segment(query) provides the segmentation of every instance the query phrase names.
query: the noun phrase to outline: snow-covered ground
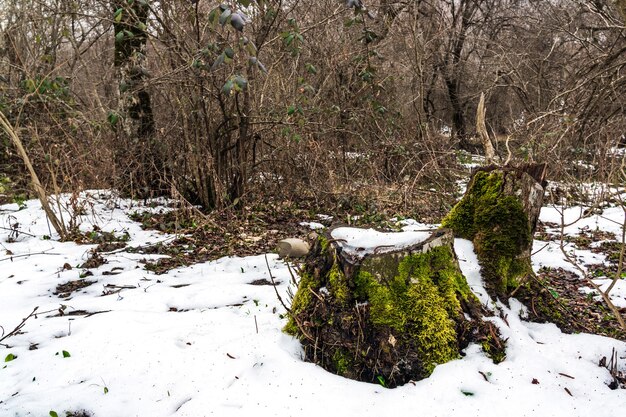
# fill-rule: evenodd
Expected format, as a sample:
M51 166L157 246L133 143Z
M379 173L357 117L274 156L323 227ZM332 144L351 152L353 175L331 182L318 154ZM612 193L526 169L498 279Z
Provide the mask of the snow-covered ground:
M352 416L414 415L425 416L577 416L614 417L625 415L626 390L609 390L610 373L597 362L617 349L621 371L626 370L626 342L588 334L566 335L553 325L523 322L519 317L521 306L513 301L510 309L489 299L483 288L471 242L456 239L455 246L462 268L474 292L492 308L499 308L506 319L490 318L508 340L507 359L497 366L475 345L468 346L465 357L437 367L431 378L391 390L375 385L345 379L304 361L298 341L282 333L285 312L271 285L251 285L256 281L276 279L278 292L285 300L291 279L286 265L273 254L241 258L231 257L155 275L145 270L139 261L152 256L119 251L103 255L107 262L85 279L95 282L64 299L54 294L57 285L80 279L83 269L76 267L87 260L94 245L80 245L42 238L51 234L39 203L29 200L21 211L16 205L0 206L0 226L9 230L18 222L19 234L0 228L0 322L6 335L38 306L37 316L26 321L21 333L1 342L9 346L0 346L0 416L47 416L53 410L63 417L67 411L87 410L93 417L226 416L312 416L327 415ZM109 198L92 200L81 227L89 231L95 223L103 230L129 234L129 247L170 240L172 236L142 229L127 216L134 209L129 201ZM536 266L563 264L558 249L540 251L535 260ZM626 289L621 283L615 294L626 296ZM424 228L419 223L405 228ZM81 310L91 314L70 315Z

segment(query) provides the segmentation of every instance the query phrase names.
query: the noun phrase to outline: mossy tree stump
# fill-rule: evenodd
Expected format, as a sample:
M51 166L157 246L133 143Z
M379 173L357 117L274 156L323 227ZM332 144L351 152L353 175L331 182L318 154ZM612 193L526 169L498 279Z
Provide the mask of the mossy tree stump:
M442 226L452 229L456 236L473 241L486 288L490 295L506 301L511 293L527 282L533 272L530 258L534 233L543 202L546 166L542 164L517 167L502 167L492 166L479 168L473 173L463 198L442 221Z
M483 311L478 299L474 296L460 270L453 246L453 236L450 230L438 230L425 239L406 245L388 245L366 249L337 237L341 229L335 229L317 240L303 266L298 290L293 300L286 331L300 338L307 359L334 373L358 380L377 383L390 387L401 385L411 380L423 379L431 374L435 366L459 357L463 348L471 341L481 341L486 350L493 352L504 349L495 329L482 320Z

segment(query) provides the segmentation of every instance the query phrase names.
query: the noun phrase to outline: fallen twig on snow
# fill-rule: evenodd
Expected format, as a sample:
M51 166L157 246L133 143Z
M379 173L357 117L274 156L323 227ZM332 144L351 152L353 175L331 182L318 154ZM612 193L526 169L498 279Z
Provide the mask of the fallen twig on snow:
M2 336L0 336L0 344L7 346L4 344L2 344L2 342L10 337L14 336L20 332L20 331L25 325L28 320L29 319L34 316L37 311L39 307L38 306L33 309L33 310L28 316L23 319L22 319L21 323L16 326L13 330L5 335L5 332L4 327L0 326L0 329L2 329Z

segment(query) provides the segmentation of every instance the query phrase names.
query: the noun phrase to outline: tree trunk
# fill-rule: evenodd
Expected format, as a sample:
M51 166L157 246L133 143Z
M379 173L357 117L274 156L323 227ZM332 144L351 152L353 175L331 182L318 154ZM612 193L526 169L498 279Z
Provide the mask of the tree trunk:
M484 93L481 93L477 110L476 121L476 129L481 139L485 156L485 160L488 165L494 162L495 156L495 151L488 134L485 121L486 113L485 102L485 98Z
M155 127L150 95L145 85L148 75L145 65L146 59L147 28L149 9L147 2L113 1L115 46L114 64L116 68L119 85L119 95L118 113L121 117L122 128L120 132L121 139L126 142L124 146L119 146L120 151L116 158L119 166L121 167L125 185L140 186L133 190L144 196L158 190L161 164L157 162L159 158L154 141Z
M337 228L317 240L304 264L298 290L294 298L285 330L301 339L307 359L334 373L358 380L378 383L387 387L393 387L429 376L437 365L459 357L463 348L471 341L479 341L495 361L503 358L503 344L497 335L497 331L490 323L482 321L483 310L460 271L453 247L453 237L450 230L442 229L431 234L418 232L378 234L388 241L401 239L405 244L372 246L368 238L350 238L351 233L378 233L348 228Z
M479 260L486 288L492 297L498 297L504 301L533 275L532 267L530 258L534 233L544 196L546 165L524 165L518 168L489 166L477 169L473 174L463 198L451 211L442 222L442 226L451 228L456 236L473 241L475 250Z

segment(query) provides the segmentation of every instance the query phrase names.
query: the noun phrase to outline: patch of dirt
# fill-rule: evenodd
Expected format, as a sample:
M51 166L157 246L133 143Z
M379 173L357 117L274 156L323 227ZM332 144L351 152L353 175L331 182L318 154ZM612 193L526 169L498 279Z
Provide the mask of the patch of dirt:
M124 242L107 242L103 243L100 243L93 251L98 253L109 252L125 248L128 245Z
M168 255L168 258L144 261L146 269L161 274L175 268L212 260L227 256L248 256L275 251L277 242L288 237L297 237L306 239L311 230L299 223L311 217L306 211L295 208L279 206L283 209L271 210L260 210L256 208L247 208L238 213L227 212L215 213L202 217L197 214L193 216L187 211L173 211L158 214L148 213L134 215L134 220L141 222L144 228L179 234L177 238L167 244L161 244L131 248L127 251L135 253ZM318 221L314 218L310 221Z
M94 225L93 230L88 232L74 231L71 236L71 240L78 244L99 244L97 245L121 242L126 242L130 240L130 236L127 231L117 234L113 232L102 231L99 227Z
M541 322L554 322L563 331L568 333L585 332L611 337L621 340L626 341L626 334L621 327L610 310L602 300L597 300L593 294L583 294L579 288L586 286L586 282L574 273L561 269L550 269L544 268L537 274L537 281L542 288L538 297L532 299L525 297L519 297L528 307L530 320ZM626 308L620 309L622 315L626 315ZM548 304L552 304L550 308L544 308ZM556 311L556 313L546 313L549 311Z
M268 286L277 285L281 283L282 282L278 281L274 281L274 283L266 279L257 279L247 284L250 285L259 286L263 286L270 285Z
M91 281L83 279L78 279L80 280L70 281L63 284L59 284L56 288L55 292L53 294L58 296L60 298L68 298L72 293L89 286L95 283L97 281Z
M108 261L101 256L98 252L93 252L87 261L86 261L81 265L78 267L85 269L89 269L96 268L107 263Z

